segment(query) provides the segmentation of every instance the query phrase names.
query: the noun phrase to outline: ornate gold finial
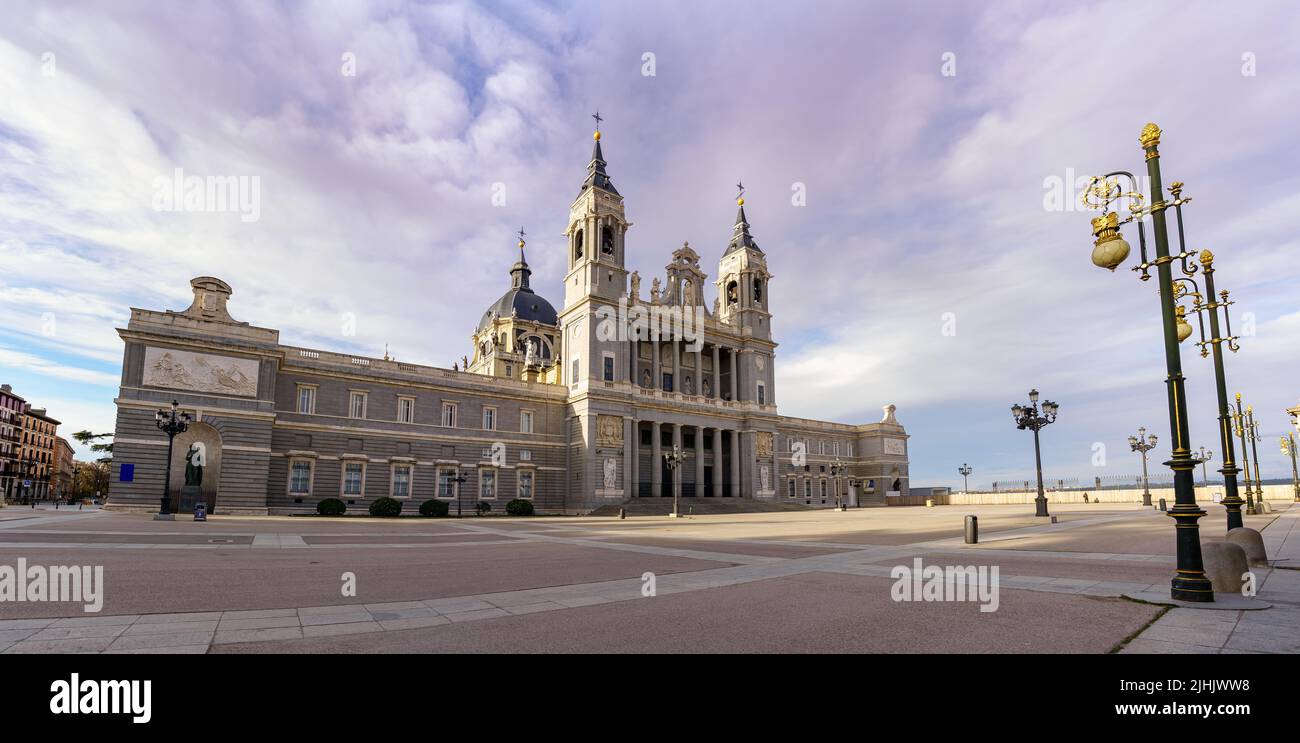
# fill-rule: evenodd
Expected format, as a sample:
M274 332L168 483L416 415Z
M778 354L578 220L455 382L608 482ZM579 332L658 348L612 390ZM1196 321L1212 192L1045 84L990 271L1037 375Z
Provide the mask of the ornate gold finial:
M1180 197L1184 184L1182 181L1175 181L1167 188L1176 200Z
M1159 145L1162 131L1155 123L1148 123L1143 128L1140 134L1139 140L1143 149L1154 147Z
M1102 235L1109 231L1117 231L1119 224L1118 216L1116 212L1109 212L1099 217L1091 219L1094 236L1100 239L1104 237L1108 239L1114 236L1114 232Z
M593 134L593 140L598 141L601 139L601 132L597 129Z
M1208 268L1213 264L1214 256L1210 250L1205 249L1200 253L1199 260L1204 267Z
M1235 394L1235 397L1238 402L1240 401L1242 396L1239 392Z
M522 250L525 246L525 242L524 238L526 234L522 226L518 233L519 235L518 247Z

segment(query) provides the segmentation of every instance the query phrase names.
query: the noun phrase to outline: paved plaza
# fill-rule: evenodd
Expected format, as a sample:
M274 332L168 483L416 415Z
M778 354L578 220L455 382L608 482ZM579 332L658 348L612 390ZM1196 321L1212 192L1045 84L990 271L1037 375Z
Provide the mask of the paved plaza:
M1257 571L1261 610L1179 609L1124 597L1167 591L1174 566L1173 527L1168 515L1132 504L1054 505L1055 525L1034 520L1032 505L800 511L668 518L400 519L217 516L204 523L104 512L14 508L0 509L0 565L103 565L103 611L91 615L77 603L0 603L0 653L517 652L850 652L1291 653L1300 651L1300 509L1278 502L1274 513L1245 518L1265 536L1273 566ZM925 566L997 566L1001 588L996 611L981 611L977 601L894 601L892 570L920 559ZM1204 541L1223 539L1225 512L1211 503L1201 524ZM979 517L980 544L964 545L961 526L967 513ZM344 595L347 573L354 577L355 595Z

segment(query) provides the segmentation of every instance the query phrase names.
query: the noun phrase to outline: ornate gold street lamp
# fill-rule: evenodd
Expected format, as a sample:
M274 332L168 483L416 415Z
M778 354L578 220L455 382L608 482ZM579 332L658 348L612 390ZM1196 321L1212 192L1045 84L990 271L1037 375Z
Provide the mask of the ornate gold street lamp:
M1158 150L1162 131L1152 122L1140 131L1139 142L1144 152L1150 186L1151 205L1144 206L1137 179L1127 171L1116 171L1094 179L1083 198L1084 204L1105 210L1103 216L1092 220L1095 241L1092 259L1095 264L1112 271L1128 257L1131 248L1119 232L1122 224L1137 222L1141 262L1134 270L1140 271L1142 280L1149 280L1151 267L1157 272L1167 371L1166 381L1172 445L1172 459L1166 463L1174 473L1175 505L1167 512L1174 519L1177 550L1177 571L1171 582L1171 598L1195 602L1213 602L1213 591L1203 569L1198 520L1206 514L1196 503L1194 487L1194 470L1196 463L1191 454L1185 387L1178 343L1192 334L1192 329L1176 306L1172 269L1175 261L1179 261L1182 274L1191 277L1198 268L1183 243L1181 209L1177 210L1179 234L1179 254L1170 255L1165 211L1186 202L1180 195L1181 183L1173 185L1173 202L1164 201ZM1143 220L1149 217L1152 223L1155 246L1155 258L1148 257ZM1129 216L1122 220L1110 207L1112 202L1128 197ZM1131 190L1125 191L1119 186L1118 178L1127 179Z
M1284 456L1290 456L1293 469L1293 496L1295 502L1300 502L1300 472L1297 468L1297 454L1296 439L1294 434L1289 432L1286 436L1280 437L1281 451Z
M1246 512L1251 515L1257 514L1256 499L1260 494L1258 487L1260 483L1255 482L1255 490L1252 491L1250 472L1250 462L1251 456L1248 450L1247 439L1253 439L1248 413L1249 408L1243 410L1241 393L1235 393L1236 407L1232 419L1235 433L1239 437L1242 449L1243 467L1246 486ZM1258 467L1256 463L1256 472L1258 475Z

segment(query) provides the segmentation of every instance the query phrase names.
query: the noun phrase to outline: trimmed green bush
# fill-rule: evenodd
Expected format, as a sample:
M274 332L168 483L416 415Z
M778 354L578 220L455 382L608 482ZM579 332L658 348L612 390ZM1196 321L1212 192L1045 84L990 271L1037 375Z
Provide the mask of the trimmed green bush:
M506 505L506 513L511 516L533 516L535 511L532 501L523 499L513 499Z
M430 517L446 517L449 513L449 504L444 501L430 499L422 503L419 508L419 512L421 516Z
M369 505L369 511L370 515L376 517L396 517L400 515L402 508L402 503L394 498L384 496L377 499Z
M491 511L492 507L490 503L486 501L479 501L476 506L477 515L482 516Z
M346 511L346 504L341 500L337 498L326 498L318 503L316 509L318 514L324 516L338 516L343 515Z

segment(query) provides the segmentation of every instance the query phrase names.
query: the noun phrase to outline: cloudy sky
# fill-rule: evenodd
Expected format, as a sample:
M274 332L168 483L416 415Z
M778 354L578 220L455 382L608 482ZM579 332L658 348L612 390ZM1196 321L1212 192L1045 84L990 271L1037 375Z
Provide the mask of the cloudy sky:
M236 318L279 329L284 343L352 352L445 366L469 351L469 336L482 310L506 288L517 228L527 227L535 288L560 303L566 210L586 171L593 111L600 110L610 174L627 202L630 262L649 282L687 240L712 274L730 233L736 180L744 180L753 233L768 256L778 356L776 398L785 414L873 422L890 402L909 431L914 485L958 484L957 465L971 463L974 483L1033 477L1031 436L1014 428L1008 411L1032 386L1061 405L1061 418L1043 433L1047 476L1086 480L1141 471L1125 440L1142 425L1160 435L1159 461L1169 453L1156 283L1091 267L1090 213L1075 207L1074 179L1090 173L1145 168L1136 135L1148 120L1162 125L1164 180L1184 180L1189 247L1216 252L1220 287L1232 290L1242 351L1228 358L1229 385L1256 405L1265 475L1290 475L1276 439L1289 425L1283 409L1300 401L1297 215L1300 211L1300 10L1288 2L1240 2L1229 17L1210 3L559 3L73 3L8 1L0 34L0 379L65 422L61 431L111 430L128 307L184 309L192 276L215 275L231 283ZM155 182L181 168L186 175L256 176L261 186L258 216L156 210ZM1193 440L1217 453L1212 367L1189 345L1184 348Z

